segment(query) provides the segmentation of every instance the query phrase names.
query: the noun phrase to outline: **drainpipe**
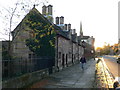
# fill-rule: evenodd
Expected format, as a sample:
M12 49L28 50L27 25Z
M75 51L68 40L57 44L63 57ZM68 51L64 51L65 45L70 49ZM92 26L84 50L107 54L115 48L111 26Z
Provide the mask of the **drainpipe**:
M58 38L59 36L57 34L57 54L56 52L57 56L57 68L59 72L58 61Z
M78 64L79 62L79 43L78 45Z
M73 59L73 42L71 40L72 44L72 65L74 60Z

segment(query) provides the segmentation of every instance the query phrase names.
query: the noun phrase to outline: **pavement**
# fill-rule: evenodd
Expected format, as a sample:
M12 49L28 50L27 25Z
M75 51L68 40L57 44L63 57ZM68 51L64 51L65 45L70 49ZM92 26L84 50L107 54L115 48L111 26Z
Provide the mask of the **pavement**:
M81 69L80 64L81 63L77 64L73 65L74 66L67 67L60 71L52 74L48 77L38 82L37 82L30 86L30 88L94 88L95 84L94 86L95 82L95 67L96 61L93 59L89 59L91 60L87 60L87 62L85 66L85 69L83 70Z

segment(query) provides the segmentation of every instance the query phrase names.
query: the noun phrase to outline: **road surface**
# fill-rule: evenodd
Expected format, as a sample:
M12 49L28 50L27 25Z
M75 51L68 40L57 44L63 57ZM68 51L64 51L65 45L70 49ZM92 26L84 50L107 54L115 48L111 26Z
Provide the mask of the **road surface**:
M119 65L116 61L116 58L112 56L103 56L103 58L108 68L115 78L118 77L120 77L120 63Z

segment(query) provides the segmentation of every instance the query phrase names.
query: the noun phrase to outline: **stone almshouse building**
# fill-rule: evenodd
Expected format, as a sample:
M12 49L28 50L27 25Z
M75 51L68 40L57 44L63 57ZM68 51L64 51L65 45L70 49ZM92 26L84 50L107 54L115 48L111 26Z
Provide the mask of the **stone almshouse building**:
M30 38L35 38L36 36L36 35L35 31L26 24L25 21L29 20L29 19L33 21L30 22L34 22L34 20L33 18L37 18L37 20L41 21L40 23L42 22L50 25L54 27L55 39L55 46L53 51L50 52L54 52L54 54L52 58L47 56L49 60L46 62L48 66L42 68L50 68L51 72L52 71L54 67L54 70L61 70L65 67L69 66L78 62L80 62L79 61L81 57L84 53L84 48L90 53L91 53L89 56L92 56L91 49L92 50L94 51L94 47L93 46L94 42L94 38L92 38L92 44L88 44L83 40L85 39L91 41L88 39L92 37L83 38L85 37L83 36L77 36L76 30L75 29L71 29L71 24L64 24L64 18L63 16L59 17L56 17L56 24L53 23L52 9L52 5L48 5L50 6L43 6L42 9L42 15L35 7L35 6L31 9L29 13L25 16L18 26L12 32L12 38L13 36L12 43L12 51L11 55L12 55L14 59L21 59L23 64L27 63L28 66L27 71L30 72L34 71L35 67L40 65L38 64L41 63L42 63L42 60L46 59L43 56L40 60L39 58L39 63L38 61L34 61L36 60L35 57L36 56L34 52L30 50L28 46L26 44L26 40ZM29 15L32 15L35 16L32 18L28 18ZM41 51L38 53L43 53L44 51L45 50ZM52 64L48 64L51 62L52 62ZM83 29L81 29L80 34L82 30ZM35 29L37 27L36 25ZM18 71L17 68L16 71ZM40 61L41 59L41 62ZM24 65L23 66L24 68Z

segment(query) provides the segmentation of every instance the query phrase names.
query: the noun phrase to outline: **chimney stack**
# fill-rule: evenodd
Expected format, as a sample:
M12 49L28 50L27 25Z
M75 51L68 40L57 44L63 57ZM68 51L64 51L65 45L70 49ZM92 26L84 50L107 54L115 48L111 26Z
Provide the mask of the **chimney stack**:
M53 6L51 5L45 6L45 4L42 8L42 13L44 16L45 17L51 22L53 22L52 9Z

